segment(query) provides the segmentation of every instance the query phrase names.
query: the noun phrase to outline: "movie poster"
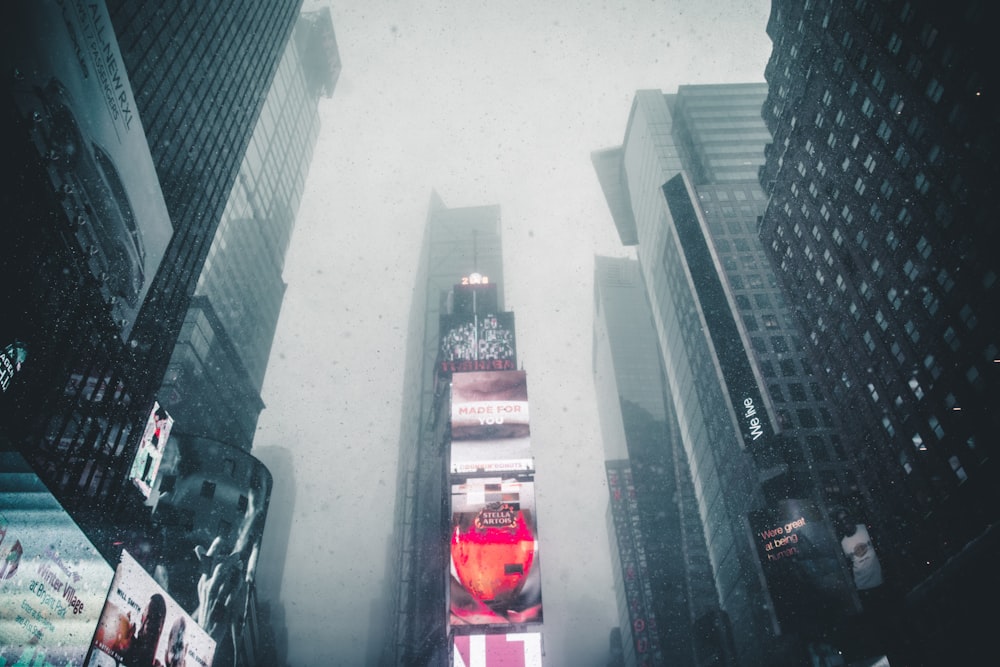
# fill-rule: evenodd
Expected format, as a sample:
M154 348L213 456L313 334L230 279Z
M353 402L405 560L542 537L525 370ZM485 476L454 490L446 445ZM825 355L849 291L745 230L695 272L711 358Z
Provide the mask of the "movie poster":
M83 664L113 576L113 569L51 494L19 453L0 451L0 665L42 665L77 666Z
M542 623L541 583L534 497L534 481L497 477L472 479L452 485L452 524L450 542L450 622L452 626Z
M214 656L216 643L156 582L127 551L123 550L120 562L114 576L92 643L88 667L148 667L155 664L164 667L210 667Z

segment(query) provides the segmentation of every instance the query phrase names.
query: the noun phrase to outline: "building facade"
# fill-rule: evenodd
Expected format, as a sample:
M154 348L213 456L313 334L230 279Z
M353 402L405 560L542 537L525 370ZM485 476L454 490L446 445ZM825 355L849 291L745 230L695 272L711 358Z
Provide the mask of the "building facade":
M622 146L593 153L593 160L623 244L635 245L665 371L667 395L678 421L678 438L692 481L718 602L732 631L733 664L805 664L814 648L828 641L829 629L856 612L858 602L841 558L830 511L854 485L850 466L838 444L835 416L822 413L822 395L811 393L809 364L802 364L801 342L755 234L766 201L756 176L769 135L759 113L768 88L763 83L680 87L676 95L641 90L636 94Z
M595 308L593 365L608 477L613 562L625 665L725 665L725 625L712 626L723 618L715 594L703 530L688 469L680 448L679 427L668 395L656 335L636 259L595 257Z
M3 189L15 223L3 277L17 289L4 290L4 309L17 315L3 338L23 343L28 355L5 401L2 425L6 446L21 449L110 560L117 560L116 535L108 511L131 486L127 474L241 161L298 13L299 1L239 7L119 3L89 5L88 13L47 3L20 8L13 19L18 39L5 43L5 64L17 74L7 88L5 111L18 178ZM101 81L114 83L118 105L107 108Z
M451 312L450 295L458 279L477 273L502 286L503 282L500 215L497 205L448 209L436 193L432 194L425 228L408 324L401 430L393 536L386 580L390 583L388 632L382 665L448 665L449 655L447 623L448 550L447 537L449 524L446 450L444 446L448 421L447 385L437 374L441 316ZM503 295L498 290L496 308L503 311Z
M934 665L984 655L989 631L972 611L993 598L998 588L987 564L997 553L997 467L992 453L998 422L995 404L1000 373L996 240L997 200L990 194L997 177L997 73L989 64L992 44L984 2L961 2L942 5L902 1L835 3L821 0L807 3L774 2L767 31L775 45L765 74L770 86L762 114L773 136L760 179L770 198L759 233L806 338L803 342L820 381L847 419L843 442L857 459L861 482L859 505L882 549L887 571L907 603L906 633L921 640L921 653Z

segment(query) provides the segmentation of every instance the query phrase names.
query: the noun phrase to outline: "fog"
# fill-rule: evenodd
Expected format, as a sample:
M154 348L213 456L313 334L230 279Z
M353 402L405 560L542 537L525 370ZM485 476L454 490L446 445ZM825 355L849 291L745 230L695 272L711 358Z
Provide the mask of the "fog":
M502 216L506 307L516 313L519 362L528 373L545 607L544 646L548 665L603 665L610 629L617 624L606 525L607 495L591 370L593 255L629 256L619 242L589 158L590 151L621 143L634 91L651 87L673 93L682 84L760 81L772 46L764 31L770 4L767 0L701 2L400 2L330 3L343 69L333 97L320 102L322 129L284 271L287 290L263 390L265 407L253 449L273 469L275 488L260 562L278 562L286 535L288 548L280 594L287 615L290 665L365 665L369 642L389 641L389 631L373 622L373 603L385 595L385 563L392 527L406 329L421 236L433 190L451 207L499 204ZM287 508L288 489L294 489L294 510ZM306 10L326 3L306 2Z

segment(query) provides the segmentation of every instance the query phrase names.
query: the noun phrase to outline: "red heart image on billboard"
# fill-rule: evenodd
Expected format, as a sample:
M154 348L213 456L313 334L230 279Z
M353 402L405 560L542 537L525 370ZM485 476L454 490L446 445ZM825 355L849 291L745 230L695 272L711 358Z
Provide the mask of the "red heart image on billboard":
M535 537L522 512L505 503L491 503L477 513L474 521L463 530L461 526L456 526L451 538L451 555L455 570L460 582L475 598L494 607L502 606L516 598L533 563L536 550Z

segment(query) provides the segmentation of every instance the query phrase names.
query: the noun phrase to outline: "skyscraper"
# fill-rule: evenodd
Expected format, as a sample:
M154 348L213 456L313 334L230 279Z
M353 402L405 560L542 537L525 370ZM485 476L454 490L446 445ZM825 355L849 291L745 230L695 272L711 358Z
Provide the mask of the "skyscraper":
M844 618L856 605L828 511L851 485L851 469L838 446L835 422L825 422L821 395L806 393L811 367L802 363L801 345L755 234L765 198L756 177L769 136L759 114L767 89L763 83L680 87L676 95L640 90L635 97L622 146L593 153L593 160L623 244L635 245L665 371L667 394L679 425L678 438L693 483L718 602L732 629L735 664L803 662L834 620ZM825 489L822 478L836 481Z
M111 559L118 558L108 511L128 484L126 477L221 215L298 11L299 2L260 2L241 7L111 2L88 5L88 12L47 2L19 8L13 23L18 39L6 41L5 62L16 75L8 85L8 129L21 180L3 188L15 221L10 258L4 262L4 277L20 288L4 292L4 309L18 314L5 337L26 344L28 359L4 406L4 438L23 451L61 499L73 498L72 510L90 534L109 533L94 543ZM116 104L108 107L104 85L114 86Z
M329 9L301 14L279 64L211 245L158 399L174 418L176 431L214 438L249 450L256 430L257 418L263 406L260 394L285 289L282 271L319 130L318 101L332 96L341 65Z
M447 664L446 592L448 571L447 536L449 522L446 456L443 444L448 419L441 413L448 408L446 385L436 371L440 341L440 316L449 313L452 289L461 277L479 273L493 283L503 285L500 217L497 205L448 209L436 193L432 193L413 293L408 329L402 415L392 553L388 565L387 581L393 586L388 605L391 617L387 626L392 641L387 641L382 664ZM503 295L498 289L496 309L503 310Z
M723 630L711 626L721 620L700 519L687 466L680 446L679 427L668 397L657 339L636 259L600 257L595 257L594 375L606 458L610 501L612 548L625 665L662 665L727 664L723 657L727 643Z
M859 462L864 512L880 545L887 571L907 597L907 633L923 642L921 651L931 664L974 660L993 651L988 629L972 610L991 604L998 590L991 566L998 549L998 474L994 452L998 422L996 402L1000 373L996 199L992 192L998 176L997 73L990 63L994 46L985 3L962 1L945 5L901 1L840 3L821 1L806 3L774 1L767 30L775 46L765 73L770 86L762 114L773 135L761 177L770 199L759 232L804 333L806 350L838 410L849 417L843 442Z

